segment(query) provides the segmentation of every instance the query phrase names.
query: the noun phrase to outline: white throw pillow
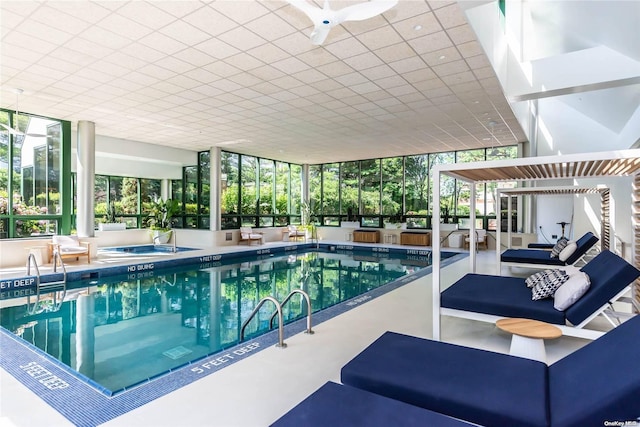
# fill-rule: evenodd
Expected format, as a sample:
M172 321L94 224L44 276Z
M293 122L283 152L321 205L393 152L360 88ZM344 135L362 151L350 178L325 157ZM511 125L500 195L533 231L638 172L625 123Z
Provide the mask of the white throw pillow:
M565 261L576 251L577 247L577 243L574 241L569 241L565 247L559 254L558 256L559 260L564 262Z
M557 289L554 295L554 307L556 310L563 311L567 309L581 298L586 293L590 286L590 280L588 274L581 272L570 276L569 280L568 280Z
M573 265L566 265L568 266L560 267L570 276L572 276L581 272L580 268L577 267Z

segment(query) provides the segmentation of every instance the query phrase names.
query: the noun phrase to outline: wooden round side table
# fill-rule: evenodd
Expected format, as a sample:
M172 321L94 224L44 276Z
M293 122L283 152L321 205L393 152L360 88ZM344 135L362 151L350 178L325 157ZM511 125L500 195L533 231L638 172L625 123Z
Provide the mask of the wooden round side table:
M510 349L510 354L521 357L547 362L544 339L554 339L562 336L562 332L558 327L538 320L518 318L505 318L497 321L496 325L499 329L512 334L512 339Z

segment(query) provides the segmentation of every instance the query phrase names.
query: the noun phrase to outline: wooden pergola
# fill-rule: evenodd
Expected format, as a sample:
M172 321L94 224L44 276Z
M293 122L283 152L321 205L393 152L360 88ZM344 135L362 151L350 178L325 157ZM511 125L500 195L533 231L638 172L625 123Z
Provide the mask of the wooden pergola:
M556 156L548 156L491 161L437 165L433 170L433 224L439 224L441 219L440 204L440 192L441 174L470 183L470 248L475 247L475 220L476 184L505 181L514 181L525 182L551 180L634 176L633 187L632 225L633 229L633 262L636 267L640 267L640 149L632 149L618 151L585 153ZM433 306L433 339L440 340L440 321L441 263L440 259L441 251L440 244L433 246L432 302ZM472 250L470 254L470 269L475 273L476 253ZM440 227L433 227L433 242L440 242ZM634 285L635 299L639 299L640 289L640 279ZM497 258L499 267L500 250L498 242ZM497 238L501 234L497 230Z

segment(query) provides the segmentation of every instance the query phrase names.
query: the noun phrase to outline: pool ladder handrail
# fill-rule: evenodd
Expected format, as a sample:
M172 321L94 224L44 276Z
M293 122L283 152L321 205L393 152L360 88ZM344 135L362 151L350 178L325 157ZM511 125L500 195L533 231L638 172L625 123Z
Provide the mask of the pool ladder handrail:
M42 291L48 292L53 295L54 309L53 311L58 311L64 301L66 294L67 273L65 265L58 251L54 249L53 256L53 272L56 273L58 260L63 270L63 278L61 281L53 282L41 283L40 278L40 272L34 253L29 254L27 262L27 274L31 276L31 265L34 265L36 272L36 300L32 307L30 301L30 295L27 295L27 306L29 314L35 314L35 311L40 301L40 296ZM51 290L62 285L62 289ZM58 302L58 292L61 292L60 298Z
M307 304L307 328L304 333L310 334L314 334L314 331L312 329L312 312L310 298L308 294L304 291L300 289L293 289L285 298L280 305L283 306L296 294L302 295L305 300ZM273 327L273 321L276 316L279 312L274 312L270 318L269 327L271 330Z
M281 348L285 348L288 346L284 342L283 319L282 310L281 304L277 300L277 299L271 296L267 296L260 300L259 302L247 319L242 325L240 333L240 341L244 341L244 332L246 328L249 323L257 313L263 304L269 301L273 302L276 306L278 318L278 344L275 346Z

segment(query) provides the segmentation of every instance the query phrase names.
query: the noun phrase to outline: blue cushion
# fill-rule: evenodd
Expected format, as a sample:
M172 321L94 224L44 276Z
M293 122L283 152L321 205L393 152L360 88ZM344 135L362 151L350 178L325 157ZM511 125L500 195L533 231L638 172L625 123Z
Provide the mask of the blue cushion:
M274 423L273 427L350 427L370 426L375 427L408 426L423 427L427 426L460 427L472 425L459 420L398 401L351 387L328 382Z
M524 263L534 264L557 265L561 266L566 265L572 265L592 247L599 240L592 232L588 232L575 242L577 246L575 251L564 263L557 258L550 258L550 251L535 249L508 249L501 254L501 262Z
M610 300L638 277L640 276L640 271L612 252L605 250L580 269L589 276L591 284L589 290L578 301L565 311L566 318L574 325L578 325Z
M527 247L531 249L551 249L553 248L555 244L551 243L529 243Z
M549 421L547 395L547 367L544 363L522 358L387 332L347 364L341 370L341 380L345 384L454 417L483 425L500 426L547 426Z
M565 262L560 261L559 258L550 258L550 251L535 249L508 249L501 254L501 261L504 262L527 263L532 264L555 265L561 266L565 265Z
M442 307L506 317L522 317L557 324L565 324L565 313L557 310L553 307L553 299L548 299L533 301L531 290L525 286L525 278L520 278L475 274L467 274L440 294Z
M588 232L575 242L577 246L573 254L566 260L566 265L572 265L589 250L593 246L597 243L599 239L591 232Z
M551 425L568 427L599 426L607 425L604 421L632 421L640 417L640 370L636 366L640 356L640 316L636 316L598 339L557 362L549 367L549 393L551 405Z

